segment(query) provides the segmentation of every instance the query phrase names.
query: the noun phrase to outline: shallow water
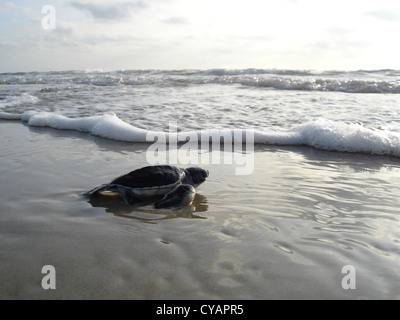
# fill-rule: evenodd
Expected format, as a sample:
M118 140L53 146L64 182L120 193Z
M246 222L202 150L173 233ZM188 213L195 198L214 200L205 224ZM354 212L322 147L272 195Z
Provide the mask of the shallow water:
M281 147L265 146L256 148L254 155L254 172L247 176L236 176L234 165L214 164L204 165L210 172L210 179L200 187L193 207L177 212L133 210L117 203L94 207L79 195L95 186L136 168L146 165L147 144L132 144L101 139L83 133L28 127L18 122L0 122L0 177L1 181L0 206L1 299L103 299L361 299L399 299L400 231L399 211L400 197L400 163L398 158L372 156L323 151L304 147ZM57 290L43 290L41 268L45 265L53 265L56 270ZM341 283L344 276L341 272L344 265L353 265L356 272L356 290L343 290Z
M148 141L143 133L171 131L185 132L196 130L255 130L255 144L281 145L305 145L324 150L395 156L400 157L400 128L398 117L400 102L400 89L399 72L395 70L314 72L310 71L253 69L231 70L227 69L210 70L192 70L164 71L160 70L91 72L74 71L19 73L0 73L0 119L22 119L32 126L45 126L90 132L94 135L117 140L139 142Z
M22 113L28 110L55 112L72 118L99 115L109 112L115 113L123 120L137 127L150 130L168 129L168 121L177 121L178 128L185 130L219 128L249 128L270 130L291 129L295 126L319 119L325 119L362 124L366 127L391 131L399 131L398 115L400 98L400 72L393 70L361 71L351 72L325 72L317 73L308 71L247 69L241 70L204 70L160 71L154 70L134 71L82 72L77 71L24 73L0 73L0 112Z

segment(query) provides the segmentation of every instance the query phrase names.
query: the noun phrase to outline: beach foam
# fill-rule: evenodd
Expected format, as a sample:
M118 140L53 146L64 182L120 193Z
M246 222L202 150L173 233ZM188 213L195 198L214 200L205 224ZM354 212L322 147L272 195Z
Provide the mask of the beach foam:
M24 93L19 96L14 96L6 98L2 100L0 100L0 105L6 107L11 107L23 104L34 104L38 102L39 100L37 97L26 93Z
M387 155L400 157L400 134L386 130L370 129L359 124L321 119L299 125L290 130L276 131L268 131L263 128L249 129L203 130L178 132L165 132L141 129L134 126L120 119L114 114L76 118L69 118L56 113L28 111L22 114L0 113L0 119L7 120L21 120L30 126L41 127L47 127L62 130L71 130L85 132L101 137L114 140L139 143L151 143L154 137L164 137L167 142L184 142L190 139L198 139L198 141L217 141L222 136L229 136L233 137L242 134L242 141L246 142L246 135L254 134L254 144L287 145L303 145L323 150L380 155Z

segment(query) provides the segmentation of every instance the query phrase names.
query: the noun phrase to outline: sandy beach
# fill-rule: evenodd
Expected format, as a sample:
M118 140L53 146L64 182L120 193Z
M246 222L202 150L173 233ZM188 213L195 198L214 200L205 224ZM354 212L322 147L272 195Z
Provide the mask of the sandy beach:
M200 314L203 306L231 305L249 318L253 300L400 300L400 42L393 38L400 23L400 2L392 0L375 1L185 1L75 0L41 4L36 1L4 1L1 6L0 67L0 300L135 300L154 314L167 314L167 304L190 306L193 299ZM139 179L142 188L150 188L153 203L114 181L135 170L154 164L176 166L182 169L198 165L207 182L189 178L183 170L168 168L157 177ZM186 204L175 210L158 209L165 190L154 196L161 180L169 183L175 202ZM185 317L193 312L179 312Z
M257 146L254 155L254 173L246 176L237 176L232 165L210 164L203 166L210 171L210 179L200 187L192 207L176 212L168 212L133 209L117 203L90 203L80 194L117 176L146 165L146 144L125 143L94 137L85 133L28 127L17 121L0 121L0 177L1 181L0 204L0 299L364 299L399 299L400 227L398 211L400 200L400 162L398 158L321 151L306 147ZM44 276L41 272L44 265L53 265L56 271L56 290L44 290L40 284ZM356 289L344 290L342 267L352 265L356 272Z

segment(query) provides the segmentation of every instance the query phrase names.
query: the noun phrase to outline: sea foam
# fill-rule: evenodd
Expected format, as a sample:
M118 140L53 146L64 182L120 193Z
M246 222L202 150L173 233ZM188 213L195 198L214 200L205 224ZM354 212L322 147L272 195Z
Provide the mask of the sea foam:
M251 134L255 138L250 140L256 144L291 146L303 145L323 150L358 153L362 153L374 155L387 155L400 157L400 133L390 131L367 128L359 124L321 119L299 125L289 130L273 131L262 128L248 129L203 130L176 132L167 132L148 130L138 128L120 119L114 114L76 118L70 118L56 113L28 111L22 114L16 114L1 112L0 119L7 120L19 120L26 122L28 126L43 127L48 127L61 130L71 130L85 132L104 138L126 142L145 143L155 142L154 137L163 137L167 143L188 141L188 139L197 139L197 141L223 141L222 137L230 137L237 139L240 133L243 143L249 142L245 139Z
M24 93L19 96L14 96L6 98L2 100L0 100L0 105L6 107L11 107L16 106L22 104L34 104L38 102L39 100L37 97L26 93Z

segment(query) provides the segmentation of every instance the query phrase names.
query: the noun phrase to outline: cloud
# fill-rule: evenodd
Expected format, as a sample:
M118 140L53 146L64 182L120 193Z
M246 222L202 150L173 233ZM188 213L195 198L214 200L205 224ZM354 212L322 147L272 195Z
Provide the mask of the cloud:
M121 2L123 3L116 2L104 4L105 3L97 3L82 1L74 1L69 4L73 7L77 9L89 12L95 19L102 20L117 20L126 18L131 16L134 11L143 9L148 7L145 3L141 1L129 2Z
M395 13L383 10L373 10L375 11L370 11L366 12L366 15L382 21L391 22L400 22L400 15Z
M181 16L176 16L168 18L167 18L160 21L166 24L177 25L186 25L190 24L189 20Z

